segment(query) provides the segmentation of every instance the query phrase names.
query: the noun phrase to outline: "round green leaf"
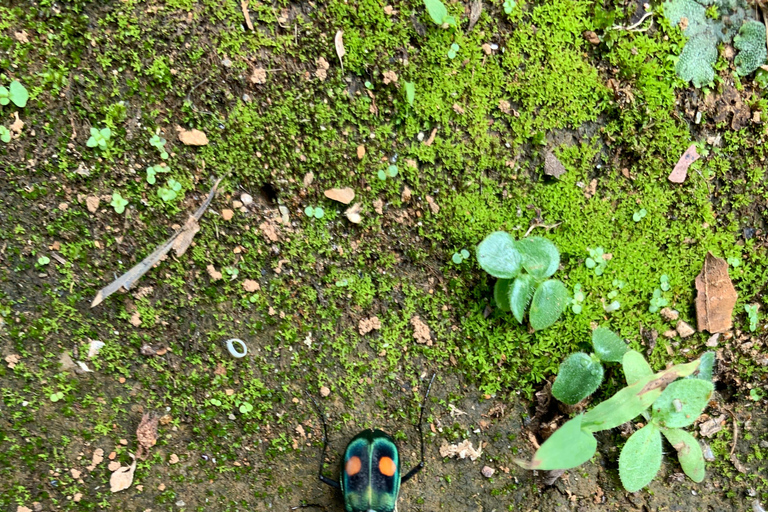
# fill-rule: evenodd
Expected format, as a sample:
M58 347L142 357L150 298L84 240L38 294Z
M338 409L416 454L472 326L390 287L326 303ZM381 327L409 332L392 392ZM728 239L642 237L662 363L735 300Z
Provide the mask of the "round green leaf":
M488 273L493 276L498 278L511 279L516 277L519 273L522 263L522 257L515 247L515 243L513 237L506 232L498 231L490 234L477 246L477 257L479 265Z
M519 323L522 324L526 310L534 294L537 283L533 276L529 274L520 274L513 282L508 292L508 300L509 306L513 314Z
M684 379L670 383L652 407L653 418L661 426L669 428L678 428L690 425L700 416L707 404L714 388L711 381L700 379Z
M546 328L556 322L571 299L568 291L564 284L558 280L549 280L542 283L535 291L530 308L529 317L531 326L535 330L541 330Z
M622 359L622 365L628 385L631 385L653 374L653 371L643 356L639 352L632 350L628 350L624 355Z
M522 265L524 269L541 281L551 276L557 271L560 260L559 252L554 244L550 241L541 237L532 237L519 240L514 245L523 257Z
M592 334L592 343L596 354L601 361L612 362L620 362L628 349L627 345L622 338L612 331L604 327L597 327Z
M661 436L658 427L652 423L650 423L634 433L629 439L622 450L619 460L619 468L620 478L625 489L629 492L636 492L650 483L656 475L661 466L662 454Z
M509 291L512 280L508 279L498 279L494 286L494 297L497 307L503 311L508 312L510 311Z
M592 434L581 429L582 415L578 415L564 424L542 444L535 454L531 462L522 466L534 470L547 470L570 469L578 466L589 460L595 453L597 444L596 440Z
M10 98L16 106L22 108L26 106L29 96L29 95L25 87L19 82L14 80L10 85Z
M560 365L556 379L552 387L552 395L559 400L569 405L574 405L593 393L599 386L602 381L604 371L600 362L594 360L588 355L584 353L574 353L564 360Z
M663 429L662 432L669 442L677 452L680 465L687 476L697 483L703 481L705 474L705 462L700 444L692 435L685 431L678 429Z

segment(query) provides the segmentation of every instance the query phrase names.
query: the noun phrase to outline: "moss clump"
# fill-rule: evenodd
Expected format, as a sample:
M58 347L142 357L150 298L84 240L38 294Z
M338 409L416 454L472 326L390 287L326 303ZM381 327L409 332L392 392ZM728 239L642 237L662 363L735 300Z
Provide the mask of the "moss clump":
M714 79L714 70L713 66L717 59L717 48L706 36L698 36L690 39L681 53L675 69L679 76L684 80L691 82L696 87L701 87L711 83Z
M741 51L735 58L734 63L740 76L744 76L750 74L760 66L765 63L767 54L766 47L766 32L765 27L762 23L751 20L742 25L738 35L734 39L734 46Z

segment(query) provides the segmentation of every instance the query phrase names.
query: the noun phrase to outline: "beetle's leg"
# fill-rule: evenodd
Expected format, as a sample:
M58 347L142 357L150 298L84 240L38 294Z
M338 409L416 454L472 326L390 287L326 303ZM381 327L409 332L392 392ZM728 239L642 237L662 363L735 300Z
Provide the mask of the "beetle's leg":
M422 402L420 411L419 422L417 427L420 435L421 459L418 465L411 469L405 476L401 477L401 485L409 480L419 472L425 465L425 459L424 442L422 426L424 408L430 393L432 384L437 373L434 373L431 379L424 399Z
M316 504L302 504L302 505L291 507L291 510L296 510L306 508L310 508L314 507L324 509L322 510L327 510L327 509L324 505Z
M320 410L319 406L313 397L307 391L307 394L311 400L321 421L323 432L323 447L319 461L318 477L320 481L334 488L340 488L339 482L325 476L322 473L325 456L327 449L327 430L324 415Z

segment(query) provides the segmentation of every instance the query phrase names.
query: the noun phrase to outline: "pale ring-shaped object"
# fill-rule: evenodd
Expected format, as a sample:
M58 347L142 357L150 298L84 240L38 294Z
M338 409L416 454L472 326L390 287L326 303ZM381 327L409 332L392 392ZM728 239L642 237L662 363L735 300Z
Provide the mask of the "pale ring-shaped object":
M243 341L237 338L233 338L225 341L227 349L232 356L236 358L240 358L244 357L247 353L247 347ZM235 348L234 343L239 344L242 350L240 352Z

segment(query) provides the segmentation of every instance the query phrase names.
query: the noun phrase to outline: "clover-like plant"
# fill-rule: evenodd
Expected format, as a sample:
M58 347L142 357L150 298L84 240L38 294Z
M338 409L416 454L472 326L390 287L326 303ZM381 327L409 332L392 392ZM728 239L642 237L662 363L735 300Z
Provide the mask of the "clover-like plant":
M89 147L98 147L102 150L106 150L109 146L111 135L112 134L110 128L106 127L106 128L99 129L92 127L90 130L90 136L86 144Z
M162 187L158 189L158 195L163 201L168 202L172 201L177 198L180 194L182 187L181 183L172 178L169 178L166 183L166 187Z
M110 204L114 209L116 213L121 214L125 211L125 208L129 202L121 196L118 192L113 192L112 196L112 200Z
M324 215L324 209L319 206L314 207L310 205L305 208L304 212L306 216L312 218L321 219Z
M608 262L603 247L597 247L593 249L589 247L588 251L590 255L585 261L586 268L594 269L595 275L599 276L603 274L607 266Z
M604 371L601 361L608 362L620 362L628 349L626 343L615 333L605 327L597 327L592 334L592 342L594 353L588 354L581 352L572 354L561 363L558 373L552 388L552 395L563 403L574 405L593 393L602 382Z
M647 214L647 210L643 208L633 214L633 221L637 223L641 221Z
M6 143L10 142L11 138L11 133L9 129L2 125L0 125L0 141Z
M477 246L477 258L481 268L498 279L494 287L494 296L497 306L504 311L511 311L519 323L523 323L526 309L530 308L528 315L531 327L535 330L542 330L556 322L571 299L567 289L561 281L549 278L558 270L560 258L559 252L553 243L543 237L531 237L515 241L511 235L505 232L499 231L490 234Z
M460 49L459 45L456 43L452 43L447 55L450 59L454 59L457 55Z
M19 108L23 108L26 106L29 96L28 92L24 86L18 81L14 80L10 84L8 88L0 85L0 105L6 105L12 102Z
M753 332L757 330L758 320L758 312L759 304L748 304L744 306L744 307L749 319L750 325L750 331Z
M515 0L505 0L503 6L504 11L507 15L511 15L512 12L516 4Z
M169 155L165 149L165 146L167 142L165 139L156 134L150 138L150 144L158 150L162 159L165 160L169 158Z
M460 249L462 250L455 252L452 256L452 262L458 265L462 263L465 260L469 258L470 254L466 249Z
M574 314L580 314L583 308L582 304L585 299L585 295L582 289L582 285L578 282L573 288L573 297L571 301L571 309Z
M434 23L443 28L456 27L456 20L454 16L449 15L447 9L441 0L424 0L425 6L430 17Z
M668 300L662 296L662 291L660 288L656 288L653 293L652 297L650 301L649 312L651 313L655 313L659 311L668 305Z
M166 173L171 170L164 164L156 164L158 165L151 166L146 169L147 176L146 177L146 181L153 186L156 182L156 175L159 173Z
M698 441L681 427L692 425L705 409L714 388L711 381L714 354L710 352L690 363L675 365L655 374L640 353L630 349L623 354L622 364L628 385L604 402L568 421L542 444L530 461L515 460L518 465L533 470L562 470L574 468L589 460L595 454L597 444L593 433L617 427L642 415L646 424L632 435L623 448L619 457L619 473L624 488L630 492L638 491L650 483L660 469L662 458L662 434L677 452L682 470L695 482L701 482L705 475L704 457Z
M387 170L379 170L377 174L379 180L384 181L388 178L392 178L396 177L398 173L398 169L397 165L392 164L387 167Z

